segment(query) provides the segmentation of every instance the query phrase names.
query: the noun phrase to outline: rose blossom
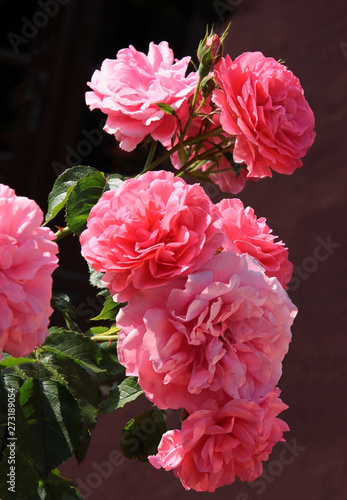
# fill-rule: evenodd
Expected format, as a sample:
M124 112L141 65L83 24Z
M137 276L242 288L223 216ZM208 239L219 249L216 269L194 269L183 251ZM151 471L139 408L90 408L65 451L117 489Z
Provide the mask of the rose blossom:
M270 277L275 276L286 289L286 284L290 281L292 274L293 266L288 260L288 251L282 241L275 242L276 236L272 235L272 231L266 223L266 219L264 217L257 219L252 208L248 207L245 209L240 199L225 199L217 204L221 217L221 227L225 234L225 241L222 247L227 251L231 251L237 254L247 253L257 260L264 268L266 274Z
M233 60L228 56L215 67L215 77L220 88L214 90L213 100L221 109L221 124L225 132L237 136L233 155L236 163L246 164L249 178L258 178L272 175L270 168L279 173L289 174L302 165L301 159L312 144L315 136L314 130L314 116L306 100L298 78L283 65L271 58L265 58L261 52L247 52Z
M148 56L138 51L133 46L119 51L115 60L107 59L102 63L101 71L96 69L88 85L94 90L86 93L86 102L90 109L98 108L108 116L104 129L108 133L113 134L120 143L120 147L127 151L132 151L149 133L154 140L158 140L164 144L168 144L178 127L177 118L159 109L156 103L164 103L172 107L180 119L188 114L188 99L194 92L198 79L197 73L190 73L186 78L185 74L190 60L190 56L174 62L173 52L165 41L157 45L151 42L149 46Z
M189 411L194 411L202 405L212 407L232 398L252 398L262 396L273 389L281 376L282 367L281 362L288 349L291 336L290 327L297 312L277 278L267 278L263 269L255 260L246 255L239 256L229 252L221 252L188 277L177 279L169 285L151 290L142 290L119 312L116 323L121 330L118 336L118 356L128 375L137 376L146 396L161 409L185 407Z
M223 235L217 228L218 211L199 184L189 185L183 180L166 171L153 172L149 171L138 178L126 180L117 190L105 192L97 204L91 210L86 230L81 235L82 254L95 270L105 273L103 281L117 301L126 302L139 290L154 287L168 283L178 276L187 274L198 268L212 256L223 240Z
M284 441L282 432L290 430L283 420L276 418L279 413L288 407L278 398L280 392L276 389L257 401L250 401L243 399L231 400L222 408L215 410L201 409L191 414L182 424L181 430L170 430L163 435L156 454L148 457L151 464L158 469L162 467L166 470L173 470L175 476L180 479L185 489L190 490L214 492L216 488L233 483L236 476L243 481L252 481L261 475L263 469L262 462L267 460L275 444L280 441Z
M57 260L58 245L53 242L54 236L53 232L48 228L39 227L43 220L43 214L35 201L16 195L14 191L7 186L0 184L0 356L3 350L14 356L26 356L38 345L40 345L48 334L49 317L53 311L50 306L50 302L52 291L52 273L57 266Z

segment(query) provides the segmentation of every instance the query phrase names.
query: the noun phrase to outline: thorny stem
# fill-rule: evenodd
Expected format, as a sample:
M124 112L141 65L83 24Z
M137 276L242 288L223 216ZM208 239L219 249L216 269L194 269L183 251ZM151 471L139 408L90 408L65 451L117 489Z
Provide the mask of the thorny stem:
M146 169L143 170L140 175L146 172L155 168L168 158L174 153L178 151L182 147L189 146L203 141L211 137L219 135L223 130L221 126L197 137L187 139L181 143L177 143L174 147L167 151L159 158L152 163L147 165Z
M193 170L198 167L202 160L207 161L211 161L216 159L214 158L209 158L216 153L221 153L223 146L227 144L230 140L230 138L226 138L226 139L222 141L214 147L197 156L193 158L189 161L182 167L177 172L176 176L180 176L184 174L184 173L189 174Z
M69 227L64 227L66 228L59 228L57 232L55 234L55 239L54 241L56 242L73 233Z
M182 134L181 133L181 138L180 143L182 144L185 136L194 117L196 116L195 109L199 93L200 86L202 79L200 75L199 74L199 79L193 96L191 112Z
M113 341L118 340L118 335L104 335L100 334L102 335L95 335L89 338L92 340L100 343L108 341Z

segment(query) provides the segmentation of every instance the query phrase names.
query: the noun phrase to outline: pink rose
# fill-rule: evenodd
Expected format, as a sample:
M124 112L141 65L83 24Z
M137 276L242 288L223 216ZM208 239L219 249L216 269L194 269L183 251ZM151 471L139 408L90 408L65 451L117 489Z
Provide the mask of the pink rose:
M149 399L162 409L184 407L190 412L202 406L214 408L216 404L222 404L231 398L248 398L260 397L273 389L281 376L283 358L287 351L291 337L290 327L297 312L283 288L275 278L268 278L259 264L249 256L238 256L229 252L221 252L188 277L177 279L169 285L151 290L141 290L117 315L117 325L121 330L118 337L118 356L128 375L138 376L140 384Z
M126 180L116 191L107 191L91 211L88 221L88 229L83 232L80 239L82 248L82 254L95 270L105 273L103 281L117 301L126 302L139 290L163 285L182 275L186 275L198 268L212 256L223 240L223 235L217 228L218 211L203 190L198 184L189 185L183 180L166 171L149 171L138 178Z
M190 490L214 492L218 487L233 483L236 476L242 480L251 482L261 475L263 470L262 462L267 460L275 444L283 440L283 432L290 430L286 423L276 416L288 407L278 398L279 390L275 390L254 402L243 399L231 400L222 408L215 410L201 409L191 414L182 424L181 430L171 430L163 434L157 454L148 457L151 464L158 469L162 467L166 470L173 470L175 476L180 479L185 489Z
M236 135L236 141L233 155L235 162L247 165L249 178L259 178L272 175L270 168L279 173L289 174L302 165L301 159L312 144L315 136L314 130L314 116L304 96L303 90L298 79L283 65L271 58L265 58L261 52L247 52L233 60L228 56L215 67L215 78L220 87L214 90L213 100L221 109L221 125L228 134Z
M0 184L0 356L3 350L14 356L26 356L37 346L41 344L48 333L49 317L53 311L50 306L50 302L52 291L52 273L57 266L58 260L56 256L58 249L57 244L51 240L55 237L51 229L39 227L43 220L43 213L35 202L25 197L16 196L14 191L7 186Z
M156 103L160 102L170 105L182 120L188 113L188 99L194 92L198 79L197 73L190 73L186 78L185 74L190 61L189 57L174 61L173 53L166 42L162 42L158 45L150 42L148 55L137 51L133 46L119 51L115 60L107 59L102 63L101 71L96 70L88 84L94 91L86 93L86 102L90 109L98 108L108 116L104 129L111 134L115 134L121 148L127 151L131 151L148 135L164 144L169 144L170 140L178 128L177 118L159 109Z
M221 227L225 235L225 241L223 245L224 250L233 252L237 254L247 253L258 261L264 268L266 274L270 277L276 277L285 289L289 288L285 285L290 281L292 274L293 266L288 260L288 251L282 241L275 242L276 236L272 235L272 230L267 226L265 217L257 219L253 209L250 206L245 209L240 199L225 199L216 205L220 211L221 219Z

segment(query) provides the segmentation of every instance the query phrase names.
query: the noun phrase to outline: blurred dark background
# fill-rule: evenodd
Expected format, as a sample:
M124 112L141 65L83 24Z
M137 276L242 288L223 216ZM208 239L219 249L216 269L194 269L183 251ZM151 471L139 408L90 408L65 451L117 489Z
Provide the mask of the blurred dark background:
M245 205L252 205L257 215L266 217L270 226L288 246L295 271L290 296L300 310L293 327L293 341L284 362L283 375L279 383L283 400L290 406L283 416L291 428L286 445L278 444L265 467L264 477L252 485L238 481L217 491L213 497L223 500L346 500L347 442L347 320L346 215L347 211L346 136L347 108L347 0L335 0L329 3L312 0L294 0L290 2L243 0L185 1L51 0L31 1L1 0L0 5L0 65L1 69L0 182L10 185L18 194L34 198L45 211L48 194L57 176L70 165L87 164L108 172L118 172L131 175L142 168L144 151L125 153L119 150L113 138L100 131L103 117L98 111L90 112L84 102L86 83L105 58L115 58L117 51L131 44L147 53L149 41L168 41L177 58L194 54L207 25L215 24L215 31L220 32L232 21L225 51L234 57L245 51L262 51L264 55L283 60L300 80L316 117L316 141L304 160L304 166L291 176L278 175L255 183L250 182L239 196ZM133 416L150 405L142 398L116 413L100 417L85 461L79 467L73 459L61 466L62 472L80 487L85 499L95 500L180 499L211 498L211 494L186 492L172 473L157 471L149 465L120 458L119 439L122 427ZM78 240L62 241L60 254L61 268L55 276L55 287L69 292L84 322L98 309L87 281L86 264L81 260ZM221 197L215 190L207 190L214 202Z

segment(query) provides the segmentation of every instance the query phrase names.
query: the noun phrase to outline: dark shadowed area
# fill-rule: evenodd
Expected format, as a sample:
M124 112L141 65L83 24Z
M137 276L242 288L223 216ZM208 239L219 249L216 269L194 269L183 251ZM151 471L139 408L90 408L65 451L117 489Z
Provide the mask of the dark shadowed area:
M245 206L251 205L258 217L266 217L269 225L288 247L290 258L295 265L290 297L300 310L292 328L293 338L279 385L282 398L289 408L283 415L291 430L286 435L287 443L278 443L264 469L264 475L252 484L237 482L219 489L214 495L185 490L171 472L158 471L148 464L130 461L121 455L119 441L122 429L128 420L151 405L143 396L115 413L100 416L85 460L79 467L73 458L60 467L62 474L72 480L87 500L189 499L250 500L346 500L347 440L347 236L345 217L347 213L347 145L346 134L347 112L347 6L345 0L322 2L311 0L294 0L282 3L275 0L173 1L100 1L64 0L55 14L47 14L48 22L34 29L22 19L32 20L40 8L35 1L20 2L2 1L0 21L2 32L0 50L2 105L0 136L0 182L8 184L19 194L34 198L45 211L47 196L55 179L66 167L86 163L108 172L121 172L128 176L142 169L144 150L128 154L117 149L114 139L101 131L103 115L88 110L84 102L87 81L105 58L114 58L118 50L131 44L147 53L149 41L167 40L178 58L195 54L199 40L204 36L206 23L215 23L215 32L221 32L232 21L225 51L233 58L245 51L260 51L284 62L300 80L316 118L316 141L304 159L303 167L290 176L274 174L273 178L249 183L239 195ZM61 244L61 269L55 276L56 290L66 289L75 305L87 304L94 292L89 288L85 264L79 254L79 245L76 239L72 252L63 252L69 245L66 241ZM93 303L81 309L81 320L85 322L97 312L98 304ZM220 194L208 187L212 201L219 201ZM174 412L169 421L176 425L177 416Z

